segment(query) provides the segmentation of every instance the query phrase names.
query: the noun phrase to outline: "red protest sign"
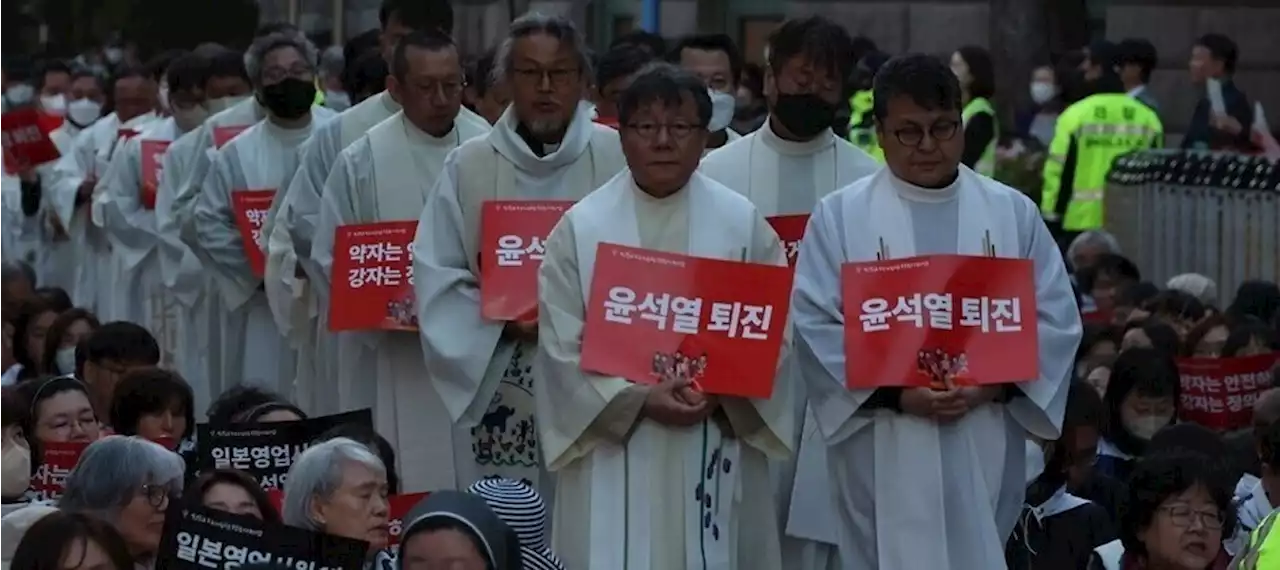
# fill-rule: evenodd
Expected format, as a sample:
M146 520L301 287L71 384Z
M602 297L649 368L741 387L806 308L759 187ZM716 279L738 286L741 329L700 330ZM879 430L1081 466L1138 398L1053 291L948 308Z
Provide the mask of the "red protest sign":
M231 140L249 127L249 125L242 125L238 126L222 126L214 127L213 132L213 137L215 148L220 149Z
M582 340L582 369L648 384L673 376L693 379L701 392L756 398L770 398L789 309L792 269L784 267L695 257L602 243L597 250Z
M395 221L378 223L343 225L335 230L329 306L329 331L365 330L417 330L417 318L414 303L412 256L417 221Z
M84 441L74 442L40 442L43 449L42 461L31 479L30 490L34 500L50 500L58 498L62 494L65 484L65 479L74 467L85 449L92 442Z
M854 390L887 386L916 387L942 387L1031 381L1038 377L1038 343L1033 265L1030 260L951 255L937 255L843 265L842 280L847 387Z
M1234 430L1249 426L1252 421L1254 404L1261 393L1271 387L1271 370L1280 360L1280 351L1267 354L1246 357L1224 358L1185 358L1178 361L1180 376L1180 400L1178 408L1179 418L1183 421L1193 422L1216 430Z
M265 190L233 190L231 194L234 217L242 239L245 256L254 275L260 278L265 274L265 236L261 233L276 192L273 188Z
M809 214L800 214L796 215L782 215L769 217L767 220L778 235L784 246L788 262L791 267L795 267L798 259L798 249L805 232L809 218Z
M141 176L140 201L144 208L148 210L154 210L161 172L163 167L162 157L170 145L170 141L156 140L142 140L141 145L141 159L140 172Z
M482 317L496 321L531 321L537 318L537 272L545 252L545 240L563 215L572 205L573 201L486 201L483 206L481 217L480 273Z
M45 128L45 121L35 108L25 108L5 113L0 118L0 138L4 151L4 167L7 171L16 173L27 168L31 168L58 159L61 155Z

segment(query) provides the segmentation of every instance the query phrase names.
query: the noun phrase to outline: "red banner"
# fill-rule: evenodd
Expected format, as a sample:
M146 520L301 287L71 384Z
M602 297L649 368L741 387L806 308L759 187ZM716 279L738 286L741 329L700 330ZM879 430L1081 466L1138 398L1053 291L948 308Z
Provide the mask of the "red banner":
M214 127L213 134L214 145L216 149L220 149L224 146L231 140L247 129L251 125L243 125L241 126L224 126Z
M842 280L847 387L854 390L886 386L943 388L957 386L1022 382L1038 379L1038 343L1034 271L1031 260L951 255L937 255L843 265Z
M387 497L388 504L389 534L388 546L398 545L404 525L404 518L415 505L430 494L426 492L395 494ZM284 495L280 489L266 489L267 495L273 507L278 512L282 511Z
M481 217L480 273L482 317L495 321L532 321L537 319L537 272L545 252L545 240L564 213L573 205L573 201L486 201L483 206Z
M1213 429L1226 431L1239 429L1251 425L1254 405L1259 395L1270 387L1272 378L1271 370L1280 360L1280 351L1267 354L1247 357L1225 358L1185 358L1178 361L1181 385L1178 413L1181 420L1196 423Z
M601 243L596 255L582 344L582 369L617 376L639 383L652 384L671 377L691 378L698 389L706 393L766 399L771 396L788 314L793 270L785 267L702 258Z
M74 467L87 446L93 442L81 441L75 442L40 442L43 449L43 458L35 474L31 478L30 490L34 500L50 500L58 498L62 494L65 484L65 479Z
M25 108L5 113L0 118L0 137L4 151L4 167L8 172L15 173L58 159L61 155L49 135L50 130L46 130L46 121L35 108Z
M613 128L613 129L618 130L619 128L619 123L617 117L609 117L599 116L594 119L595 123Z
M798 259L798 251L800 243L804 235L809 218L809 214L798 214L796 215L783 215L768 217L768 221L778 235L784 246L788 262L791 267L795 267Z
M144 208L148 210L153 210L155 206L161 172L163 167L163 157L172 141L154 140L142 140L141 145L141 159L140 172L141 176L140 201Z
M265 190L232 190L232 205L236 224L239 229L246 258L254 275L260 278L265 274L265 254L266 236L262 235L262 230L276 192L273 188Z
M412 255L417 222L413 220L339 226L335 231L332 268L330 276L331 292L329 303L329 331L367 330L417 330L417 319L414 302Z

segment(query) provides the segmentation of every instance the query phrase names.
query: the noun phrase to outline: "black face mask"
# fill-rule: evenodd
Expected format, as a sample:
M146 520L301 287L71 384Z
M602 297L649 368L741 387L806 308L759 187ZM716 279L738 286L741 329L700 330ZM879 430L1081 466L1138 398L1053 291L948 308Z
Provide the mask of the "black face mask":
M787 130L798 137L805 139L813 138L824 130L832 127L836 110L834 105L811 93L797 94L779 93L772 112Z
M274 116L288 120L297 119L305 115L314 103L316 94L316 88L313 82L290 77L276 84L265 86L260 89L259 100Z

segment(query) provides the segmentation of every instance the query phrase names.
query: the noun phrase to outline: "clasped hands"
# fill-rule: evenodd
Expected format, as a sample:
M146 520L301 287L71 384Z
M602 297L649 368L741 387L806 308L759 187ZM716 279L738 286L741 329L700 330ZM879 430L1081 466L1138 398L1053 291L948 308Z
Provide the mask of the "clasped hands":
M962 417L971 410L996 399L1001 393L1001 386L987 385L989 386L975 386L957 387L941 390L925 387L903 389L900 395L899 404L902 412L923 418L932 419L941 423L949 423Z

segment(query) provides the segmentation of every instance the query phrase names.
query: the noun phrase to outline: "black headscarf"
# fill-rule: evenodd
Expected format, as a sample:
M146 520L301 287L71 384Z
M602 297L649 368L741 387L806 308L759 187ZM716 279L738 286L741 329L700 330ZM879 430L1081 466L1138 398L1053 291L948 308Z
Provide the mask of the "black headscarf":
M447 528L461 531L471 539L485 558L490 570L520 570L522 566L519 539L515 532L494 513L482 497L456 490L446 490L432 493L412 508L404 520L408 521L400 537L402 548L414 534L434 529ZM397 559L397 569L403 570L404 552Z

